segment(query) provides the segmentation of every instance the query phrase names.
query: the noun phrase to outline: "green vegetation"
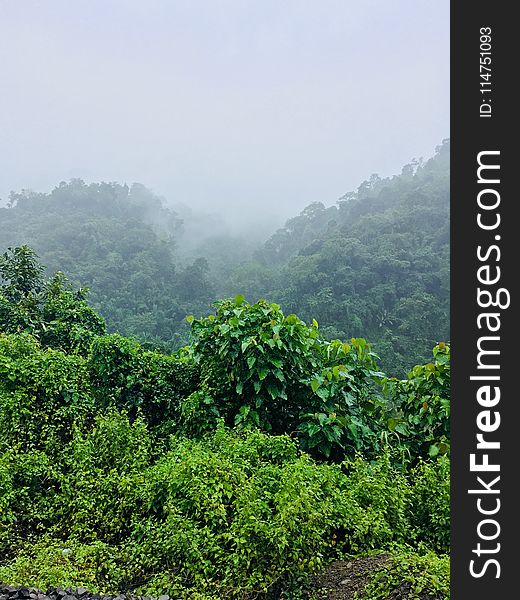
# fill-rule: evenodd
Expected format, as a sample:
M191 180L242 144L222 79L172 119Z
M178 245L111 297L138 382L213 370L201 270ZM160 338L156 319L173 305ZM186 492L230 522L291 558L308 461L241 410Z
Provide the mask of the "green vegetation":
M89 286L92 306L106 319L108 330L139 339L150 347L174 350L191 341L185 319L187 314L207 315L213 301L242 294L251 300L266 299L307 321L318 320L322 337L329 339L369 338L385 373L402 378L415 363L428 362L431 348L440 340L449 340L449 142L445 141L431 160L406 165L399 176L381 179L375 175L328 208L315 201L264 242L214 232L216 221L187 214L182 218L142 185L86 184L79 179L61 184L48 194L25 191L11 194L8 207L0 208L0 247L31 245L51 273L61 269L66 272L75 286Z
M115 333L107 334L104 322L86 302L86 290L75 291L61 274L47 280L34 252L24 245L4 253L0 265L0 581L34 586L81 585L99 593L125 591L146 594L165 593L190 600L298 598L310 577L336 557L380 551L390 553L396 566L373 579L369 599L382 598L403 581L414 594L424 589L434 598L447 598L446 554L449 548L449 347L442 342L434 348L434 362L414 368L404 381L380 373L370 345L362 337L344 341L324 339L316 322L309 324L266 300L249 305L242 296L219 302L212 316L190 319L192 343L170 354Z
M272 236L257 254L258 269L270 269L271 287L261 288L248 285L250 268L238 282L242 292L254 297L265 296L265 290L271 290L268 295L289 311L294 311L306 320L316 319L327 338L346 338L363 336L370 339L387 372L402 376L417 362L428 360L430 350L438 341L449 337L449 142L445 141L430 161L407 165L399 176L382 180L375 175L355 192L347 194L334 206L326 208L320 203L314 203Z
M364 590L363 597L370 600L386 600L395 596L396 592L410 600L442 600L450 598L449 579L450 566L448 557L439 557L430 553L420 555L401 552L393 555L388 563L380 570L373 574L372 580Z
M182 223L174 212L163 207L160 200L143 186L136 184L130 187L113 183L86 184L80 180L73 180L68 184L63 182L49 194L25 192L11 194L8 208L0 208L0 247L11 247L28 244L41 256L50 273L64 270L76 286L87 286L92 289L91 303L106 319L110 330L151 342L178 348L186 334L185 315L191 312L206 312L213 297L206 273L207 267L204 259L195 260L184 268L175 266L173 259L174 248Z

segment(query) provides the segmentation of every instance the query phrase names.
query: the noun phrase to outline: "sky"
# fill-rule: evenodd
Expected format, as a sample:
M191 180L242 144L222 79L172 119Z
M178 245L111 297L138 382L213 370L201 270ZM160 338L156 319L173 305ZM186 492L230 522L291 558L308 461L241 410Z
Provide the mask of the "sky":
M169 201L212 212L222 212L239 224L285 220L316 200L329 205L374 173L384 176L395 174L414 158L428 158L449 132L449 0L140 0L0 0L0 197L5 203L11 190L49 191L61 181L76 177L91 181L141 182Z

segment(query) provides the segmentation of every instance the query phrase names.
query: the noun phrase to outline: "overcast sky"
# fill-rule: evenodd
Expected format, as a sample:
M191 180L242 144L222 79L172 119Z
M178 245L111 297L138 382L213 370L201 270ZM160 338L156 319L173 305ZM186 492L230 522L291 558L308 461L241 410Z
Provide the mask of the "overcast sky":
M25 188L46 192L63 180L78 176L88 181L140 182L174 202L233 212L246 219L265 215L292 216L316 199L328 205L375 172L383 176L398 173L411 158L430 157L443 138L449 137L449 0L93 0L0 0L0 198L7 199L10 190Z

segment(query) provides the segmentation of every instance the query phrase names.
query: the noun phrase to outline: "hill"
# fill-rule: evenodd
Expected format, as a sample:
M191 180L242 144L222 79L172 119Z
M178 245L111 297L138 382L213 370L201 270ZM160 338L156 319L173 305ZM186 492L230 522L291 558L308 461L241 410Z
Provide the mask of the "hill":
M319 202L312 203L262 244L244 235L229 235L220 221L212 236L211 219L185 213L184 219L140 183L129 186L112 183L85 184L82 180L63 182L48 194L23 191L11 194L8 207L0 208L0 247L30 244L50 271L63 269L74 284L91 288L91 303L105 317L109 330L173 349L189 341L186 314L205 315L215 299L243 294L251 302L262 298L281 304L286 312L295 312L307 320L317 319L326 339L364 337L370 340L385 369L402 377L413 364L427 360L435 342L449 340L449 141L445 141L430 160L406 165L400 175L384 179L374 175L354 192L347 193L334 205L327 207Z
M253 262L235 271L220 291L225 295L241 292L252 298L267 297L306 319L317 319L324 334L330 339L363 336L370 340L384 367L400 374L404 373L416 362L425 360L435 342L449 339L449 142L445 141L430 160L406 165L399 176L383 179L374 175L354 192L346 194L332 207L315 202L281 228L257 251Z

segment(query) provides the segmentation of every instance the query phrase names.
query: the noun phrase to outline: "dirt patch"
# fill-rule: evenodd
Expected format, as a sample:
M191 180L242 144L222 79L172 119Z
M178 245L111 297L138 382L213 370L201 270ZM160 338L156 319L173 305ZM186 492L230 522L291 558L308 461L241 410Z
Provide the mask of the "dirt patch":
M391 557L387 553L378 555L361 557L346 561L336 561L330 564L324 572L312 580L310 588L306 597L309 600L355 600L356 591L360 600L373 600L368 596L364 594L364 590L370 582L373 574L392 565L387 564ZM404 581L390 592L386 600L410 600L410 597L416 598L418 597L422 600L438 600L446 597L439 594L430 594L426 592L421 593L417 596L411 593L411 583Z
M331 563L321 575L313 580L311 589L309 594L309 598L313 598L327 600L353 600L356 592L362 597L363 591L369 582L371 574L375 571L379 571L388 560L389 556L385 554L380 555L356 558L349 561L338 561Z

